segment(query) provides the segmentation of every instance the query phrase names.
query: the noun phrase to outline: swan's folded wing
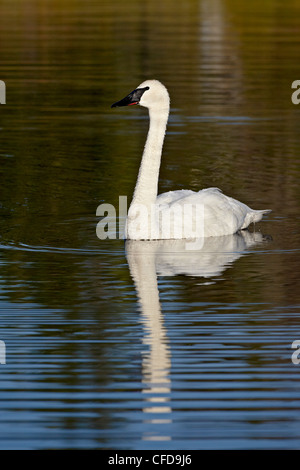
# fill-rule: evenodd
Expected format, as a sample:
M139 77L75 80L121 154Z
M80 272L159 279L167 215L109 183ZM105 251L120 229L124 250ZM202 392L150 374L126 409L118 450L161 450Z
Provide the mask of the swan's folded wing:
M235 233L241 229L245 228L246 222L250 221L255 212L246 205L236 200L225 195L217 188L208 188L197 192L186 190L182 190L165 193L161 195L157 198L157 203L164 212L175 208L173 206L181 206L183 209L186 205L203 207L203 213L202 222L203 228L201 231L204 237L225 235ZM186 234L190 231L194 236L195 232L195 221L192 217L188 221L185 217L184 224L184 229ZM177 223L182 223L182 219ZM174 217L176 218L176 211ZM180 212L178 214L180 218Z

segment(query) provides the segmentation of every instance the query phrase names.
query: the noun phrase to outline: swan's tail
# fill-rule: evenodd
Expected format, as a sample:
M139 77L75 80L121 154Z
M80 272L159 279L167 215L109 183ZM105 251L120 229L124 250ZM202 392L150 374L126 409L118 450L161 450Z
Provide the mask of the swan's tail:
M254 216L252 222L257 222L261 220L263 216L264 215L269 213L273 211L271 209L267 209L265 210L255 210L254 212Z
M250 212L248 212L245 218L244 225L243 223L242 229L244 229L248 227L251 223L255 223L260 221L264 215L269 213L273 211L271 209L267 209L265 210L253 210Z

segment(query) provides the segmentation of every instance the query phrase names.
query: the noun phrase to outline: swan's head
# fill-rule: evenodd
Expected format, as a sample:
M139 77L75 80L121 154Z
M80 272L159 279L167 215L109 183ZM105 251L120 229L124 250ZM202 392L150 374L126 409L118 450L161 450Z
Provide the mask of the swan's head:
M117 107L135 105L139 104L150 109L169 109L170 100L168 92L166 88L162 83L157 80L147 80L142 83L134 90L131 93L121 100L113 104L111 107Z

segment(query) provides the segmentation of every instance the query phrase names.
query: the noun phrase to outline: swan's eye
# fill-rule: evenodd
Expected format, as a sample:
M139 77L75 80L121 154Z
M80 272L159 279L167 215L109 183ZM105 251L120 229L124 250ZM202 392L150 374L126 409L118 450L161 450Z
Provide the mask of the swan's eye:
M145 92L146 91L150 89L149 87L144 87L146 88L139 88L135 90L131 93L133 93L133 99L137 102L139 102Z

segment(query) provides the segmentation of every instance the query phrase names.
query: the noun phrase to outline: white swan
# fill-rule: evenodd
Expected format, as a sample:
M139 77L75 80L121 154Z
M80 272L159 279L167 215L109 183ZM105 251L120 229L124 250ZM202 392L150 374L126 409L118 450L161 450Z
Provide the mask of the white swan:
M232 198L225 195L217 188L204 189L197 192L190 190L184 190L170 191L157 196L159 172L163 144L169 113L170 101L168 92L164 85L157 80L146 80L136 89L123 99L115 103L111 107L129 106L138 104L149 109L150 125L132 201L129 209L126 223L125 236L128 239L142 240L161 239L188 239L198 237L220 236L232 234L246 228L253 222L258 222L269 210L253 210L246 205Z

